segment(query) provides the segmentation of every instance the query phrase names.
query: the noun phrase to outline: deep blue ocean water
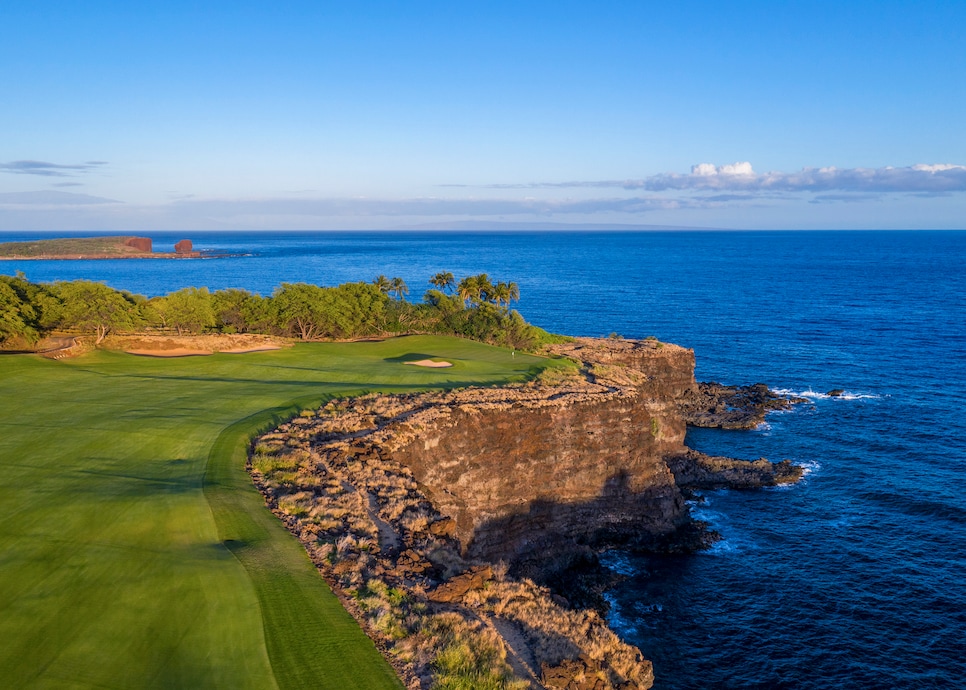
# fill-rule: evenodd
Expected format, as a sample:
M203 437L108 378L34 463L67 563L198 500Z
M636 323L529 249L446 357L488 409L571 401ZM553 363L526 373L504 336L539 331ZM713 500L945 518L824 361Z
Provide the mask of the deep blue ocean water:
M655 663L656 688L945 688L966 686L966 232L352 233L192 233L195 247L244 255L231 258L175 261L54 261L0 262L0 273L22 270L33 281L86 278L150 296L188 286L241 287L267 295L283 281L334 284L385 275L403 277L418 300L431 274L446 269L459 276L487 271L493 280L516 280L522 293L518 309L531 321L553 331L578 335L654 336L696 349L698 379L735 383L761 382L809 397L810 403L769 417L766 426L751 432L690 431L689 444L705 452L750 458L791 459L808 467L806 479L794 487L745 492L707 492L693 511L720 531L724 539L706 553L669 557L610 554L608 562L629 576L612 594L611 625ZM155 249L169 249L183 234L154 233ZM835 387L849 392L840 399L822 395ZM0 242L39 236L7 234Z

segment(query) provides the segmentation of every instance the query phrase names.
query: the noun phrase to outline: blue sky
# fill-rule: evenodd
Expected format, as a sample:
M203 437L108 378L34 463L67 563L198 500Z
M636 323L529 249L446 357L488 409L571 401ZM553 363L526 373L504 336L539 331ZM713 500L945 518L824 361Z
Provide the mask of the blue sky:
M167 2L163 3L69 2L49 1L0 4L0 230L309 229L388 228L466 223L634 224L730 228L963 228L966 221L966 2L647 3L643 2Z

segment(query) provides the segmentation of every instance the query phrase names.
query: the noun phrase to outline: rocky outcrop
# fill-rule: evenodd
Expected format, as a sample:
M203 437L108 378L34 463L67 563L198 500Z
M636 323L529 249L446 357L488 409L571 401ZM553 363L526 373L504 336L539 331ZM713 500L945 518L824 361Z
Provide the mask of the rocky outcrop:
M141 237L130 237L124 242L125 246L134 248L141 252L150 253L153 251L153 246L151 238Z
M435 414L431 422L420 422L418 432L404 432L384 446L396 461L409 468L435 507L456 521L456 534L468 558L507 562L529 573L535 560L544 573L564 567L585 548L597 549L620 545L640 549L675 548L681 540L695 545L695 534L681 487L762 486L797 480L796 469L762 460L753 463L701 456L684 446L687 416L696 417L697 400L710 400L711 394L693 380L694 352L677 346L649 341L580 340L554 349L554 353L580 359L585 378L559 386L504 393L501 404L470 396L434 398ZM749 392L736 388L733 412L752 419L783 399L754 387Z
M700 383L680 397L680 407L688 424L700 427L731 429L752 429L762 423L768 412L788 409L794 404L808 402L805 399L778 394L771 390L763 382L747 386L728 386L713 382L709 383Z
M737 460L725 457L707 455L688 448L684 453L668 458L668 465L674 475L676 484L681 488L694 489L716 489L720 488L751 489L796 482L801 478L803 471L802 467L792 464L788 459L774 464L763 458L753 461Z
M541 681L545 687L563 690L608 690L611 686L602 677L600 665L587 657L581 657L577 659L565 659L559 665L553 666L546 664L542 665Z
M518 386L335 400L260 438L252 458L253 477L271 507L301 539L311 557L373 636L395 649L393 656L413 687L429 687L437 641L463 633L488 642L502 669L543 688L647 688L654 681L651 666L636 649L618 640L594 611L567 610L587 599L565 599L539 585L579 580L564 573L593 570L598 549L621 546L638 549L689 550L711 540L692 518L685 497L691 489L723 487L750 488L796 481L802 471L788 462L744 461L703 455L684 446L687 423L692 420L744 423L785 400L755 386L745 389L712 388L695 383L693 351L660 342L580 339L552 347L551 354L577 360L569 375ZM446 636L427 632L446 628Z
M184 239L175 243L174 248L176 254L181 255L189 255L193 253L193 249L192 240Z
M428 599L433 602L440 603L451 603L461 601L469 592L482 590L488 582L492 581L494 576L493 569L488 565L474 567L467 571L445 581L428 594Z
M514 400L496 407L482 408L469 402L449 408L430 425L425 425L412 440L392 449L392 458L410 469L437 509L455 520L457 535L468 557L516 562L537 551L545 553L559 543L573 542L595 546L633 542L635 546L649 546L655 538L671 533L687 522L687 509L663 458L682 449L685 430L672 405L662 404L625 391L613 392L603 390L593 393L562 392L556 399Z

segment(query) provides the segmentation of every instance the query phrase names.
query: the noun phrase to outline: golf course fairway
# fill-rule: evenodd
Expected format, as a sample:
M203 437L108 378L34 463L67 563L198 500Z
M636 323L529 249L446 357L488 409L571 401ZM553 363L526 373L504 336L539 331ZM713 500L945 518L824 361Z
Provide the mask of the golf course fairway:
M279 351L165 359L102 351L58 362L31 355L0 356L0 640L0 687L21 688L401 688L395 674L324 583L299 544L267 509L244 468L249 438L295 413L335 396L498 383L529 378L549 361L452 337L414 336L378 342L302 344ZM449 369L402 366L402 360L437 358L454 363Z

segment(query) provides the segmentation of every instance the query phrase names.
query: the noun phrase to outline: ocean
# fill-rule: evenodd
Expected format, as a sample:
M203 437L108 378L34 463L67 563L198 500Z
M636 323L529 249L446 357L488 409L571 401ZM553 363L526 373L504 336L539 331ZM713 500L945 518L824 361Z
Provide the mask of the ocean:
M966 684L966 232L504 232L150 233L157 250L170 250L175 241L189 236L196 248L233 255L205 260L0 261L0 273L23 271L33 281L88 278L152 297L186 286L239 287L267 295L283 281L326 284L400 276L418 300L433 273L446 270L460 276L485 272L494 280L513 280L520 288L519 310L529 321L555 332L594 336L655 337L695 349L698 379L741 384L758 382L805 397L809 402L770 416L756 431L692 430L688 444L708 453L748 458L790 459L808 468L802 483L759 491L712 491L694 501L693 512L723 535L711 551L674 557L610 553L606 561L627 577L609 594L611 626L655 663L656 688L948 688ZM7 233L0 242L44 236ZM831 389L845 389L840 398L825 395Z

